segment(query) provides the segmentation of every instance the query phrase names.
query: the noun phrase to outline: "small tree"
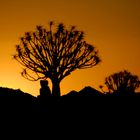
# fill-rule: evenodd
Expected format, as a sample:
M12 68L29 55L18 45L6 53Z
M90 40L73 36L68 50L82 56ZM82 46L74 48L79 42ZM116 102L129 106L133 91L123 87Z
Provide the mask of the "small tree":
M92 67L96 65L100 62L100 60L98 56L98 52L95 48L95 47L87 43L84 39L84 32L76 30L77 29L73 26L67 30L64 25L65 24L60 23L55 27L53 23L54 22L50 22L49 27L50 28L46 29L45 28L41 26L37 26L36 31L32 32L26 32L24 36L21 40L20 44L16 46L16 53L14 57L19 63L25 67L25 68L21 74L27 79L32 81L36 81L40 79L45 79L50 78L52 82L52 95L56 96L60 96L60 83L66 76L70 75L70 73L77 69L91 68Z
M117 92L118 93L134 93L136 89L140 87L140 81L138 77L139 76L133 75L129 72L125 70L120 72L109 76L110 77L105 78L105 84L109 91L109 93Z

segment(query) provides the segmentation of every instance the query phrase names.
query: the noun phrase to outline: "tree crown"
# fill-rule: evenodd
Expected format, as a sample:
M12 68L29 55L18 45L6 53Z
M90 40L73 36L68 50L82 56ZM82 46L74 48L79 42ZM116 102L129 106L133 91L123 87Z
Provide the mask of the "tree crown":
M122 71L121 71L117 73L115 73L105 78L105 84L108 89L110 93L115 92L133 92L138 88L140 87L140 81L138 76L132 74L126 70Z
M79 69L89 68L94 66L100 62L99 55L98 57L98 52L95 48L95 47L87 43L84 39L84 33L85 32L76 30L76 27L73 26L67 30L63 23L61 23L56 26L54 26L53 22L50 22L49 26L46 30L44 27L40 26L36 26L36 31L32 32L26 32L24 36L21 40L20 44L16 46L16 50L17 54L14 55L14 57L19 63L25 67L21 75L28 79L34 81L40 79L48 78L53 79L57 79L60 81L74 70Z

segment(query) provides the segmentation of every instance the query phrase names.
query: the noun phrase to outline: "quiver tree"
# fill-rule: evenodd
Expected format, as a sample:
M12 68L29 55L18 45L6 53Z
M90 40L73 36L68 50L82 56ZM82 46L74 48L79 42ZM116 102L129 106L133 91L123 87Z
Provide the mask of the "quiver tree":
M51 80L52 84L52 95L56 96L60 96L60 83L66 76L70 75L70 73L77 69L81 69L90 68L96 65L100 62L100 60L98 56L98 52L95 48L95 47L87 43L84 39L84 32L76 30L77 29L73 26L67 30L64 25L64 24L61 23L56 26L51 22L50 21L49 28L45 29L44 27L40 26L36 26L36 31L32 32L26 32L24 36L21 39L20 44L16 46L16 53L13 57L25 68L21 74L27 79L32 81L36 81L40 79L45 79L49 78Z
M117 73L115 73L113 74L108 77L105 78L105 84L109 91L109 93L117 92L118 93L134 93L136 89L140 87L140 81L138 76L134 75L129 72L125 70Z

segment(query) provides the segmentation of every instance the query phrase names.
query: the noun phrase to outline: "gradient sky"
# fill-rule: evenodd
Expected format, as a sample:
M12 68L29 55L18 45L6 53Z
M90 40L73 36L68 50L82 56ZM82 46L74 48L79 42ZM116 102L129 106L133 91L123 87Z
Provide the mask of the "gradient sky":
M97 66L90 69L78 70L74 72L69 76L64 79L61 84L61 90L63 94L67 93L72 90L79 90L86 86L91 86L97 89L100 84L103 84L105 77L115 72L126 69L135 74L140 76L140 62L139 64L140 56L140 1L138 0L0 0L0 86L12 88L16 89L20 88L22 91L27 92L35 96L39 94L39 89L40 87L39 82L31 82L23 78L20 74L22 67L19 63L12 59L12 55L15 54L15 45L19 43L19 38L27 31L33 31L37 25L42 25L47 27L49 21L54 20L56 23L63 22L67 27L71 25L76 25L77 29L85 31L86 36L85 37L86 41L94 45L99 50L99 54L103 62Z

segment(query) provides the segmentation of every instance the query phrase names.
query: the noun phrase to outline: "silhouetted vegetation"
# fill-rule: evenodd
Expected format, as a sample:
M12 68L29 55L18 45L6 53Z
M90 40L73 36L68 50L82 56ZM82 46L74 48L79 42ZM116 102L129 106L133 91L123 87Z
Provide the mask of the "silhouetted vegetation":
M84 32L82 31L78 31L73 25L70 29L66 29L66 27L61 23L57 25L56 29L55 30L54 25L51 21L48 30L41 26L37 26L36 31L34 32L26 32L24 36L24 37L21 38L21 42L20 44L16 46L16 50L17 54L14 55L14 57L19 63L25 67L21 75L29 80L35 81L41 79L45 79L50 78L52 82L52 95L55 96L60 96L60 83L66 76L70 75L73 71L77 69L81 69L90 68L98 64L100 61L98 54L98 52L95 48L95 47L87 43L84 39Z
M46 80L41 80L40 83L41 86L40 91L40 95L43 99L44 98L51 96L51 92L49 86L48 85L48 81Z
M108 77L105 78L105 84L108 90L108 93L115 93L123 95L124 94L128 95L130 94L134 94L136 89L140 87L140 81L138 76L134 75L129 72L125 70L117 73L115 73L113 74ZM104 86L100 86L101 90L103 87Z

